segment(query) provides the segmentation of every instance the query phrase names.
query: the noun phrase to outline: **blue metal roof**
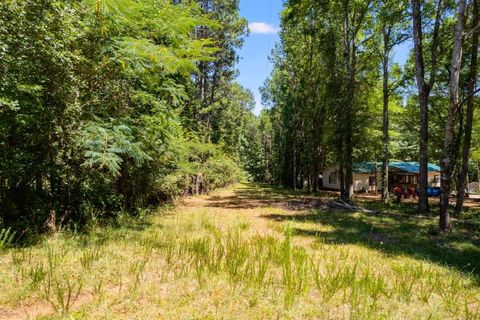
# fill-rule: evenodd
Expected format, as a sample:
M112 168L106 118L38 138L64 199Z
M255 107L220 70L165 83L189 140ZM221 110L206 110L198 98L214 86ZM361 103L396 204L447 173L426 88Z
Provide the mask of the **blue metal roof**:
M419 173L419 167L420 167L418 162L390 162L389 165L390 167L398 169L398 170L407 172L412 173ZM440 171L441 169L439 166L429 163L428 164L428 171Z
M394 161L389 163L389 167L393 169L397 169L399 171L410 173L419 173L419 162L404 162ZM374 170L380 171L381 169L382 163L378 162L377 163L373 162L361 162L357 163L354 163L354 173L372 173L376 171ZM428 163L428 171L441 171L440 167L434 164Z

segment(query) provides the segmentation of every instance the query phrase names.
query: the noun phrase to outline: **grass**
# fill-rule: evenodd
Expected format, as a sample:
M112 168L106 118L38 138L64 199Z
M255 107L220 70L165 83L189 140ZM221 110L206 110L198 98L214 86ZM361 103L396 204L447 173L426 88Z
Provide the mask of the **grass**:
M11 231L11 228L6 228L8 229L0 229L0 251L2 251L8 248L12 243L14 239L15 235L15 233Z
M393 214L382 216L359 213L305 209L303 205L296 210L292 204L301 199L302 204L317 197L287 190L258 185L243 185L230 189L221 190L212 195L187 199L182 206L139 220L124 219L121 227L96 228L89 234L62 233L46 238L35 246L20 248L5 248L0 255L0 318L89 319L315 319L480 319L480 265L479 232L460 224L450 236L440 236L432 232L436 219L408 217Z

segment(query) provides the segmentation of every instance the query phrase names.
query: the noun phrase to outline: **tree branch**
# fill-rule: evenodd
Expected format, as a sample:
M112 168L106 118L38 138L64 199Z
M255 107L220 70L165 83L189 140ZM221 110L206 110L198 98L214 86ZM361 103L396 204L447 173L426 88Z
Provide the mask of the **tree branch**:
M472 92L468 95L458 104L456 108L459 109L465 104L468 100L469 99L474 96L478 93L480 92L480 88L478 88Z

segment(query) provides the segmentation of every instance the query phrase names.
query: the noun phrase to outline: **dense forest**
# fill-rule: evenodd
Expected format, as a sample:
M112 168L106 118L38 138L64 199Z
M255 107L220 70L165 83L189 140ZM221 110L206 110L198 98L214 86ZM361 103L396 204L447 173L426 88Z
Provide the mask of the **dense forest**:
M221 0L181 1L122 0L22 1L7 1L0 2L0 209L1 223L8 226L19 223L35 228L73 223L81 226L90 220L124 211L134 214L143 208L186 194L197 194L237 181L243 174L238 165L245 133L255 119L251 111L253 104L252 94L236 83L236 51L247 32L247 21L238 15L238 1Z
M388 165L390 160L420 161L419 212L429 213L427 171L428 161L442 166L441 230L449 231L449 194L457 190L456 214L461 214L466 182L477 180L480 143L476 107L479 24L478 1L415 0L409 1L345 0L340 1L287 0L281 15L280 41L272 53L273 71L261 90L266 108L257 116L252 111L255 104L252 93L236 83L238 51L248 33L248 22L239 15L238 0L67 0L8 0L0 2L0 226L28 226L33 233L61 225L83 227L90 219L107 218L121 212L140 214L143 209L186 195L204 193L243 179L279 184L296 189L316 191L322 188L320 176L325 167L339 163L342 200L354 201L352 174L355 161L382 161L382 186L388 186ZM406 44L412 49L404 66L394 62L395 49ZM384 187L381 200L389 202L388 187Z

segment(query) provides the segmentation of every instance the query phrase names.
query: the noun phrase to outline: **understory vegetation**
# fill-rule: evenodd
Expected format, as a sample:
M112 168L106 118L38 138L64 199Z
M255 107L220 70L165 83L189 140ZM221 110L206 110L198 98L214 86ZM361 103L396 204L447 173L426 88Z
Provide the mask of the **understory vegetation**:
M270 319L286 318L375 319L384 318L407 319L478 319L480 298L478 270L478 231L447 238L428 234L435 225L433 219L419 221L414 218L369 216L363 213L283 208L293 199L312 199L304 194L263 186L245 185L216 192L212 195L187 199L184 205L173 211L166 209L159 211L158 215L132 220L129 216L120 217L117 225L93 228L90 234L59 233L54 237L48 237L27 248L8 249L1 254L1 272L0 312L5 318L40 317L50 318L71 317L77 319L136 317L144 319L155 318L191 318Z

